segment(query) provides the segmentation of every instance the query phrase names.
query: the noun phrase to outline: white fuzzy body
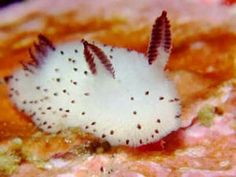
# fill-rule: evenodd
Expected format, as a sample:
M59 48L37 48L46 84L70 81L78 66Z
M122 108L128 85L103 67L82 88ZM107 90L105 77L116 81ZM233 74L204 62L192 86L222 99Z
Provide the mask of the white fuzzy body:
M180 128L180 119L175 117L180 114L180 109L179 102L172 100L178 97L173 83L168 80L163 69L163 64L158 64L158 61L152 65L149 65L146 57L142 54L124 49L107 46L98 45L109 58L114 67L115 73L115 79L110 74L99 61L95 59L97 70L97 74L93 75L90 71L84 57L83 50L83 45L79 42L72 42L57 47L56 51L50 51L40 67L34 69L34 73L21 69L15 72L9 83L9 87L11 88L12 100L20 110L24 109L25 113L31 116L36 125L45 131L50 132L56 132L69 127L79 127L83 130L105 139L113 145L117 145L121 144L135 146L155 142L172 131ZM164 60L159 62L165 62Z

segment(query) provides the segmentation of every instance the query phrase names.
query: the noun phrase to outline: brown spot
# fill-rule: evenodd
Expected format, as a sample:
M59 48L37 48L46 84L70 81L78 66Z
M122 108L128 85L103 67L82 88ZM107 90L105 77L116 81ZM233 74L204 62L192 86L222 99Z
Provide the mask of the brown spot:
M7 83L14 77L10 75L11 76L6 76L3 78L6 83Z
M137 124L137 128L140 129L141 129L141 125L139 124Z
M163 100L165 98L163 97L159 97L159 100Z
M91 94L87 92L83 94L86 96L89 96Z
M162 121L159 119L157 119L157 123L160 123Z
M127 146L129 144L129 140L127 138L126 142Z
M146 90L145 95L149 95L149 91L147 91Z
M181 114L179 114L174 117L176 118L180 118L181 116Z
M142 139L140 139L139 142L141 144L143 144Z
M214 112L219 115L223 115L224 113L224 111L222 107L217 107L219 106L215 107Z
M20 94L18 90L16 90L15 93L18 97Z
M34 112L29 116L32 117L36 115L36 112Z
M179 101L181 99L177 98L174 98L175 101Z
M112 131L111 129L110 134L113 135L114 133L113 129Z

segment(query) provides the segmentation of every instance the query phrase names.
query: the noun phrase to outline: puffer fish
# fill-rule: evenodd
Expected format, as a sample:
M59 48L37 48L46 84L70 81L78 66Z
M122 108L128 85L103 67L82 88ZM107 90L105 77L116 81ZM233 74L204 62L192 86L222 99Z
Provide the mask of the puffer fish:
M48 39L43 35L38 35L38 40L29 51L31 58L33 59L31 63L22 63L22 67L18 69L10 76L5 78L8 85L10 98L13 104L31 118L37 127L47 132L52 133L61 131L70 127L77 127L86 132L90 133L107 141L112 145L125 145L135 147L155 142L159 140L171 132L177 130L180 126L181 121L180 118L181 111L180 100L174 84L170 81L166 75L165 66L168 60L171 49L171 35L170 26L166 11L163 11L160 17L156 19L152 29L150 40L146 55L138 52L87 41L85 39L69 42L56 46Z

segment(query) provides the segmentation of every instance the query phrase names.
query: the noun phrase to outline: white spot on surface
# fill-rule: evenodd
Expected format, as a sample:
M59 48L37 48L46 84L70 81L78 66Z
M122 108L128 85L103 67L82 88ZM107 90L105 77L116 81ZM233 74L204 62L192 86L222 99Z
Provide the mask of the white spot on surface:
M206 151L205 147L199 146L196 147L188 148L184 150L176 151L176 155L184 156L197 157L204 157L206 153Z
M62 159L51 159L50 161L45 164L45 169L49 169L60 168L67 166L69 162Z
M192 49L200 49L204 48L206 44L202 41L199 41L192 43L190 47Z
M77 177L77 175L72 173L63 173L65 174L60 174L55 177Z

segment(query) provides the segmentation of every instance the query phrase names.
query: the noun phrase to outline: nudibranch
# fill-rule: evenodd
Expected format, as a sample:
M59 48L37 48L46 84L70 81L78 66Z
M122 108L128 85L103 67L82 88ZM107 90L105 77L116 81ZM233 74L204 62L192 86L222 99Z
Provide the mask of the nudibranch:
M170 25L167 18L167 14L164 10L159 18L157 18L152 29L150 42L146 55L137 52L105 45L84 40L65 43L55 47L53 43L43 35L38 35L38 40L29 51L33 62L29 63L22 63L22 67L9 77L6 78L9 89L9 96L14 105L21 111L32 118L33 122L42 130L50 133L57 132L72 127L80 127L80 129L107 141L112 145L126 145L135 147L155 142L180 127L180 116L181 110L180 101L175 86L168 78L165 72L165 66L168 60L171 49L171 38Z

